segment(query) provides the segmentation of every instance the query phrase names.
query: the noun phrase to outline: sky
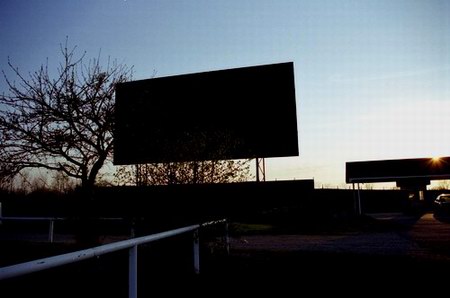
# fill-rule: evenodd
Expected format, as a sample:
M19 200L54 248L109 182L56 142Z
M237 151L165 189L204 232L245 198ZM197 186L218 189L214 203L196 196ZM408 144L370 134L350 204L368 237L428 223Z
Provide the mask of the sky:
M266 159L266 180L314 179L317 186L345 186L345 163L349 161L450 156L450 1L444 0L310 0L202 0L190 1L158 0L1 0L0 5L0 67L8 76L8 58L24 73L36 70L47 60L56 67L60 60L59 47L68 37L70 45L77 46L80 54L85 50L88 57L110 57L135 69L133 79L141 79L241 67L293 61L294 65L300 155L296 157L274 158ZM0 93L6 91L5 83L0 79Z

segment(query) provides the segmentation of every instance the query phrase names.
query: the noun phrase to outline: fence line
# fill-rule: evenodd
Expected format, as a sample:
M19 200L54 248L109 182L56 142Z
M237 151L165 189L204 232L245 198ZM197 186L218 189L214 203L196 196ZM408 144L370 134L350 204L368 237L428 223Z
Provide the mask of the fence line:
M15 216L7 217L2 217L0 212L0 224L4 221L47 221L49 222L48 235L48 242L53 243L54 241L54 225L55 221L65 221L69 219L67 218L55 217L13 217ZM97 218L100 220L123 220L123 218Z
M167 231L117 242L99 246L70 253L40 259L0 268L0 280L19 276L60 266L100 256L108 253L115 252L120 250L129 249L129 298L137 298L137 246L143 244L189 232L193 232L193 256L194 270L197 275L200 271L199 228L210 225L221 223L225 223L227 229L227 220L220 220L206 223L193 225ZM228 230L225 231L228 240ZM229 246L227 242L227 251Z

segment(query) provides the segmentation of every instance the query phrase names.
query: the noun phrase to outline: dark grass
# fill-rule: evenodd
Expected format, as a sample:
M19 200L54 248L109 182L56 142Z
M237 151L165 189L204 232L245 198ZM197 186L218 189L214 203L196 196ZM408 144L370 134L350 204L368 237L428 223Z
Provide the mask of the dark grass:
M450 265L449 261L424 259L408 256L379 255L326 252L243 250L232 250L228 256L223 249L213 251L204 243L201 248L201 273L198 277L193 273L191 237L187 236L181 239L170 239L139 247L139 297L167 297L173 295L181 296L196 294L204 296L254 296L293 297L306 295L312 291L317 295L322 293L344 294L349 295L361 293L365 295L377 293L385 295L390 294L404 295L408 293L415 294L419 291L430 293L445 286L445 283L436 282L436 277L446 276ZM127 297L127 250L81 262L8 280L0 281L1 297ZM35 255L71 249L76 247L52 247L41 244L26 247L33 250Z
M128 250L123 250L98 257L67 265L6 280L0 281L1 297L127 297L128 271ZM161 288L163 282L170 280L187 281L196 279L193 269L191 235L156 242L149 245L140 245L138 251L139 289L143 296L151 296L150 292L154 289ZM78 250L78 245L63 245L9 242L8 249L4 245L0 255L10 257L16 261L22 261ZM6 263L14 263L10 260Z
M234 251L231 256L204 256L202 263L202 272L200 276L196 276L192 273L189 258L174 255L170 260L165 260L162 256L147 254L141 251L139 287L139 297L165 297L176 294L187 295L197 294L214 296L231 295L239 297L245 293L254 296L274 292L279 294L273 297L287 296L290 291L302 296L313 290L315 294L330 292L343 294L347 291L351 293L384 291L389 294L397 292L399 294L412 293L419 290L433 291L439 288L439 284L429 283L436 277L447 271L450 264L446 262L427 261L406 257L360 255L336 253L298 252L272 252L262 251L244 252ZM127 266L125 252L109 256L0 282L3 297L127 297Z

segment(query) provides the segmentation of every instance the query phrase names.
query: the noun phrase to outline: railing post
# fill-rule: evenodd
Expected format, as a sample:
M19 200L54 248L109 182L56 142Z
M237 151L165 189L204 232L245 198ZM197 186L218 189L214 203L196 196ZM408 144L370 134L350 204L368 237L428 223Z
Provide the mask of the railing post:
M52 219L50 219L49 224L49 234L48 241L51 243L53 243L54 239L54 220Z
M137 245L133 245L129 250L129 282L128 280L129 286L129 298L137 298Z
M135 231L135 223L136 221L134 217L131 218L130 231L130 238L134 238L136 236Z
M199 229L195 229L194 231L193 238L193 250L194 272L197 274L201 273L200 272L200 263L199 256L200 258L199 243Z
M230 246L229 231L229 227L228 220L225 220L225 239L227 255L231 254L230 253Z

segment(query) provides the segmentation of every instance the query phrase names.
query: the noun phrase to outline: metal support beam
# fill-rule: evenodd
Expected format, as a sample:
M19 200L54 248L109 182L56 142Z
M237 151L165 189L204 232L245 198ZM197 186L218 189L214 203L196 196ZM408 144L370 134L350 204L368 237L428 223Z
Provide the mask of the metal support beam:
M256 181L258 182L262 181L266 181L265 172L265 158L256 158Z
M362 215L361 201L360 188L360 183L357 183L357 199L358 197L357 204L357 208L358 206L357 213L358 215Z
M352 182L353 193L354 201L354 206L356 215L358 215L358 216L362 214L361 204L360 191L360 184L358 183L356 183L357 185L357 189L355 189L355 183L356 182Z

